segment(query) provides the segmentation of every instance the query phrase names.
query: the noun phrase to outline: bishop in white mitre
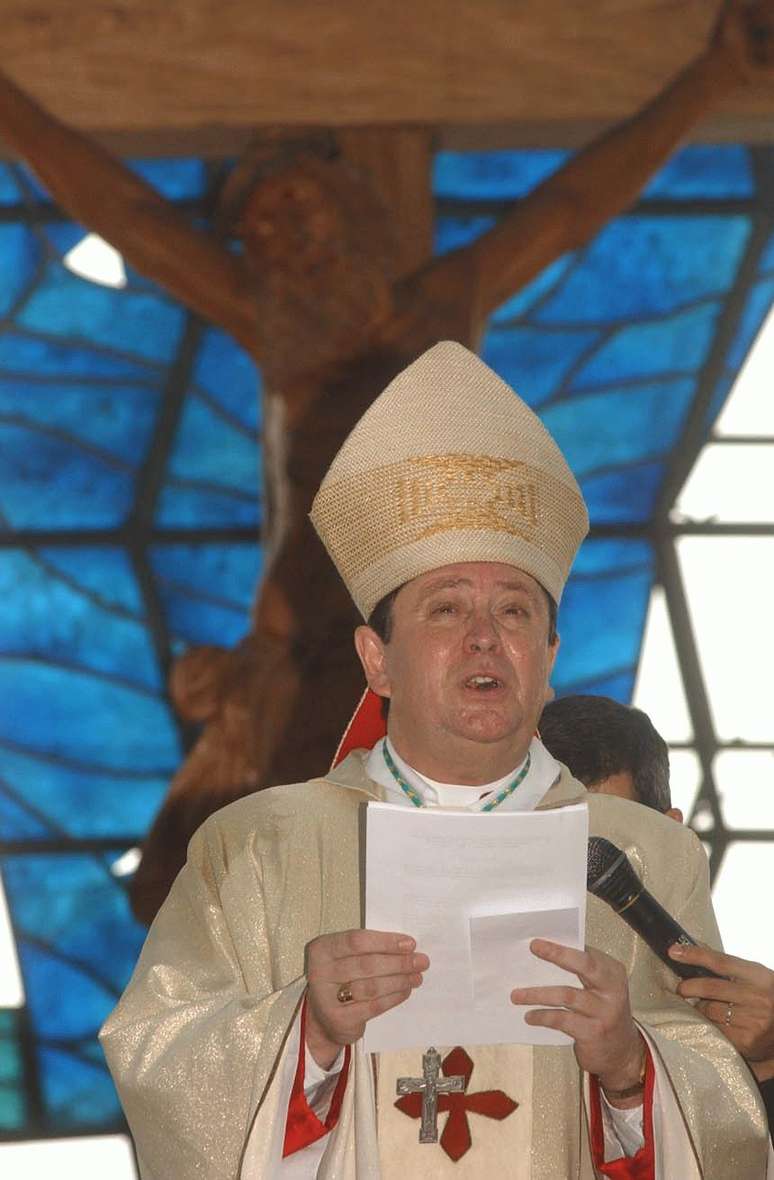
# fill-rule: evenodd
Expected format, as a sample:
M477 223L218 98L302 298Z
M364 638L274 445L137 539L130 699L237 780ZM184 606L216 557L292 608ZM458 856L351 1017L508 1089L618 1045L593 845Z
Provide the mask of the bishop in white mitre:
M613 911L589 897L585 951L540 940L532 950L567 971L567 987L527 989L504 977L503 988L515 1004L530 1005L529 1022L565 1031L569 1045L421 1046L398 1053L365 1054L361 1035L369 1018L404 1003L432 967L409 931L379 932L361 928L361 812L370 799L402 807L527 810L587 803L590 831L623 848L646 886L695 938L717 946L704 853L693 832L622 798L589 794L534 736L556 651L555 610L588 519L580 491L556 444L530 409L485 364L457 343L438 344L398 375L358 422L332 463L313 504L312 521L365 620L354 636L371 694L390 702L384 734L362 710L333 769L319 780L273 788L242 799L210 817L192 839L186 864L153 925L132 979L101 1035L135 1141L143 1180L359 1180L505 1176L518 1180L774 1180L765 1116L753 1078L730 1042L676 993L676 978Z

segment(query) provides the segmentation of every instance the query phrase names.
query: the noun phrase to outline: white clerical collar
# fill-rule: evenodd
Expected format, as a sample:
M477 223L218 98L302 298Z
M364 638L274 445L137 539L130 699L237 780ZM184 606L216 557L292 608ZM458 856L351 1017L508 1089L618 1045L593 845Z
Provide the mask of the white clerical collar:
M387 737L389 752L401 774L419 794L425 806L432 807L464 809L475 811L481 810L489 796L511 782L523 766L523 762L506 775L492 783L474 786L439 783L419 773L405 761ZM560 774L560 766L537 738L533 738L529 751L531 760L529 772L520 786L499 805L498 811L526 811L534 809ZM370 778L384 788L386 802L401 806L413 806L397 783L384 758L381 738L368 755L366 770Z

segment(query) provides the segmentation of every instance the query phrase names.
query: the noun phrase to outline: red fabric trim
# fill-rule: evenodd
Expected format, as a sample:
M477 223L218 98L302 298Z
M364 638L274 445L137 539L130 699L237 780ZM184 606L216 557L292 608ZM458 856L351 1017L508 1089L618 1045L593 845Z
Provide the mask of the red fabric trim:
M347 1082L351 1053L350 1045L345 1047L344 1061L325 1121L321 1121L310 1107L304 1094L306 1042L305 1037L306 1013L306 997L301 1012L298 1061L287 1114L283 1151L284 1158L316 1142L336 1126Z
M361 698L338 746L331 765L332 770L354 749L371 749L379 739L386 735L386 721L382 715L382 698L367 688Z
M651 1056L647 1049L645 1083L643 1101L643 1118L644 1146L632 1157L623 1157L604 1163L604 1136L599 1083L595 1076L590 1076L590 1138L594 1164L600 1175L615 1180L655 1180L655 1152L653 1130L653 1096L655 1073Z

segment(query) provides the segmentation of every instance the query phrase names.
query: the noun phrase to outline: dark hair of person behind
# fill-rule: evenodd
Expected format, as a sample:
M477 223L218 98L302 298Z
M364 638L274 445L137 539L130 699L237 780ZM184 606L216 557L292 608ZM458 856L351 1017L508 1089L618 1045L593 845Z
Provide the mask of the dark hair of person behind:
M645 713L607 697L578 694L556 699L545 706L539 725L541 739L551 754L568 767L573 775L588 787L592 788L614 774L630 771L638 801L662 813L671 806L668 750L666 744Z

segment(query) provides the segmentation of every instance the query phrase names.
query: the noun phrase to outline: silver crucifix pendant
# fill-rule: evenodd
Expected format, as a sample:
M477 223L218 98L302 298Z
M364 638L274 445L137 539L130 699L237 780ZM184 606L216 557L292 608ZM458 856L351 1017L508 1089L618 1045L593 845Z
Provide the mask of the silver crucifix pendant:
M466 1080L463 1075L440 1078L441 1056L433 1046L422 1056L423 1078L401 1078L397 1080L396 1091L399 1096L421 1091L422 1097L421 1120L419 1138L419 1143L437 1143L438 1139L437 1117L439 1093L464 1091Z

